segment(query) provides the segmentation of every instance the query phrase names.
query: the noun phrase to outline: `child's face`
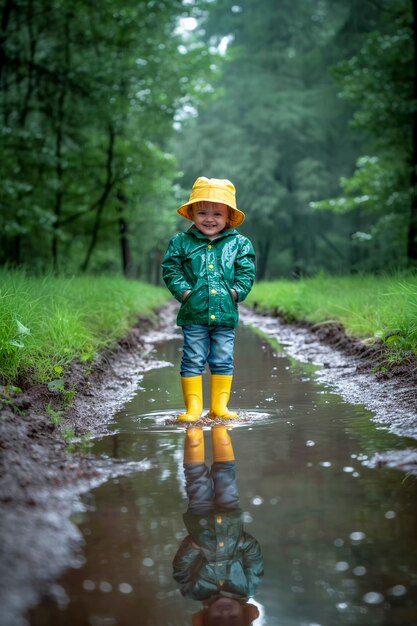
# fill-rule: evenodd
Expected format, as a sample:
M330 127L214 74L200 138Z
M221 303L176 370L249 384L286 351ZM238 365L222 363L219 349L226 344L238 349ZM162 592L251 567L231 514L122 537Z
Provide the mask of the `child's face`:
M215 238L226 226L228 215L228 207L224 204L212 202L199 202L192 206L192 218L198 230L211 239Z
M226 597L222 597L215 601L208 609L209 624L212 626L232 625L237 626L243 623L243 612L242 605L236 600Z

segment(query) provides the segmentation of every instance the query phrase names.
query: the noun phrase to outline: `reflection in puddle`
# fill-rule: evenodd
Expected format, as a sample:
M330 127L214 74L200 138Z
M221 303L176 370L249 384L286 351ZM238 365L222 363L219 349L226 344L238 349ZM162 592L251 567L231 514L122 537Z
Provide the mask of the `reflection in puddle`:
M260 542L266 572L251 604L256 604L261 614L253 626L409 626L417 625L417 485L415 477L395 470L367 467L367 459L391 449L403 450L415 442L389 434L370 420L372 414L361 406L345 404L332 390L317 382L311 367L292 362L248 329L239 328L236 339L234 390L229 406L250 418L233 424L232 436L244 530ZM182 393L173 366L146 372L138 392L115 417L113 434L95 442L95 454L127 461L146 462L147 470L113 479L93 491L85 501L85 510L76 521L86 541L72 566L54 588L53 595L29 614L30 626L183 626L192 624L192 618L204 605L182 595L173 577L172 563L187 532L181 515L188 505L183 463L185 428L167 424L183 407ZM180 340L159 343L155 357L178 367ZM209 459L211 431L204 427Z
M192 616L193 626L215 625L226 626L230 624L249 626L259 615L259 609L248 600L253 597L263 574L263 559L258 541L244 529L236 479L236 463L230 435L226 426L211 427L212 456L213 462L210 469L205 463L204 434L201 428L189 428L186 433L184 447L184 471L188 504L187 511L183 517L188 534L181 543L173 562L173 575L184 597L201 602L204 607Z

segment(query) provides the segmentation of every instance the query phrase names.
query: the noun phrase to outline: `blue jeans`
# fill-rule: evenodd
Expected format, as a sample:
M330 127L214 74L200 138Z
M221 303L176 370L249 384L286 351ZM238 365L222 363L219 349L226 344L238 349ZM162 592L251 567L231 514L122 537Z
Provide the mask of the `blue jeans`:
M186 490L189 502L188 512L195 515L204 515L211 512L218 511L229 511L239 508L239 498L236 481L236 461L225 461L223 462L214 462L211 467L211 472L204 463L192 464L184 464L184 471L186 482Z
M233 375L234 340L235 334L234 328L226 326L219 326L199 325L195 324L182 326L184 338L183 353L181 364L181 377L194 377L203 374L206 362L208 363L212 374L225 375Z

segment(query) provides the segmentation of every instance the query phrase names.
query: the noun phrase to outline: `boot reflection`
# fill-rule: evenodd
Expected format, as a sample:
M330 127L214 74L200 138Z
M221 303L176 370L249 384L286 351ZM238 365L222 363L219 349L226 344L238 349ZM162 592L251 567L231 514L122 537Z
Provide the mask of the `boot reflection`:
M184 597L202 602L204 608L193 615L192 626L207 626L250 625L259 615L258 609L248 601L254 594L263 574L263 561L260 546L256 539L244 530L236 481L236 463L230 435L226 426L214 426L211 431L213 461L210 470L204 461L204 436L201 428L189 428L186 433L184 449L184 470L188 503L187 512L183 515L184 523L189 534L182 542L173 560L173 575Z

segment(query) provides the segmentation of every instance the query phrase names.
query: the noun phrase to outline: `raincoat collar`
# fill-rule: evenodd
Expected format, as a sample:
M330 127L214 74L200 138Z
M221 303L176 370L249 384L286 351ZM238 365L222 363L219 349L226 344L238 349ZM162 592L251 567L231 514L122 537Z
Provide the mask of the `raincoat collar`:
M238 234L236 229L230 228L226 228L217 235L214 239L210 240L207 236L200 232L194 224L185 232L196 237L197 238L202 239L208 241L215 241L222 238L230 235L234 235Z
M245 604L249 600L249 596L242 596L231 592L223 591L219 591L203 601L203 605L207 607L220 598L224 597L236 600L241 604Z

